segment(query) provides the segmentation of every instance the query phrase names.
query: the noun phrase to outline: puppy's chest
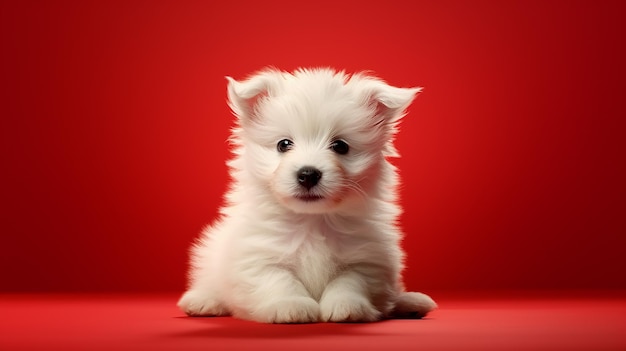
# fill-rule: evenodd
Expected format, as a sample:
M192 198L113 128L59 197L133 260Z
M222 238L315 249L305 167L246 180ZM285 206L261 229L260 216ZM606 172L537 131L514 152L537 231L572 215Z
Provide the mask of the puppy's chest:
M310 232L305 239L299 246L292 258L294 273L307 289L314 299L320 298L327 284L335 277L341 266L341 263L332 241L323 235L315 232Z

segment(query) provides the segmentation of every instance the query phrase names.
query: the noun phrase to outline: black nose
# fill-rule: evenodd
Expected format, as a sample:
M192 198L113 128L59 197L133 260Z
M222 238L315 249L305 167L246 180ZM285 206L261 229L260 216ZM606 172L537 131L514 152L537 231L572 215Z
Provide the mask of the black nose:
M322 176L322 172L315 168L309 166L305 166L300 169L297 174L298 183L302 186L307 188L307 191L313 187L318 183Z

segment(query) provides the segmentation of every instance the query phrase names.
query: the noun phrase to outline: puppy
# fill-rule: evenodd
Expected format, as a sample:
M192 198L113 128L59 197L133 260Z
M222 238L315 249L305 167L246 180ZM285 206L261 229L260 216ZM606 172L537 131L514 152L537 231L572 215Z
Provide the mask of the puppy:
M204 230L192 249L188 289L177 304L189 316L213 316L232 315L238 318L268 323L348 322L370 322L393 317L423 317L437 306L428 295L405 291L402 283L403 253L400 247L401 233L396 223L401 210L396 202L397 174L386 158L398 156L392 142L399 121L420 89L392 87L381 80L362 73L350 75L329 69L298 69L293 74L268 68L241 82L227 76L229 105L237 119L231 138L235 153L228 164L233 182L218 220Z

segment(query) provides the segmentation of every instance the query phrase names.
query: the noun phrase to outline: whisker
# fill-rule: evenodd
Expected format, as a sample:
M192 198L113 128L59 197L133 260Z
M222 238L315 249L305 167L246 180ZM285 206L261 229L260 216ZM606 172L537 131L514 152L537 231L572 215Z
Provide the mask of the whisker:
M362 201L367 199L367 195L366 193L361 186L358 181L350 180L352 179L347 179L346 182L346 188L350 190L352 190L357 194L358 194Z

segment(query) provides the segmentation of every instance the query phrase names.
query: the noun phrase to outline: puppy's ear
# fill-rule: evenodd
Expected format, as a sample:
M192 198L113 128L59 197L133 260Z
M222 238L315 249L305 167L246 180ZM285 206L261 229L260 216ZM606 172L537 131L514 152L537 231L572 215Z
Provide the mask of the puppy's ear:
M393 144L394 136L398 129L397 127L402 117L406 114L406 110L417 95L423 89L418 87L414 88L400 88L391 86L380 80L376 79L372 79L367 81L365 90L366 94L367 103L373 111L373 127L380 131L387 141L383 149L383 155L390 157L398 157L399 155Z
M422 88L418 87L414 88L400 88L391 86L380 80L375 80L370 82L369 96L370 104L374 104L376 109L376 115L378 119L377 123L386 123L394 126L406 113L406 110Z
M240 122L245 122L255 118L257 113L257 108L260 102L275 91L282 78L281 72L274 70L265 70L254 75L244 81L239 82L228 76L226 78L228 82L228 103L234 114L239 118Z

